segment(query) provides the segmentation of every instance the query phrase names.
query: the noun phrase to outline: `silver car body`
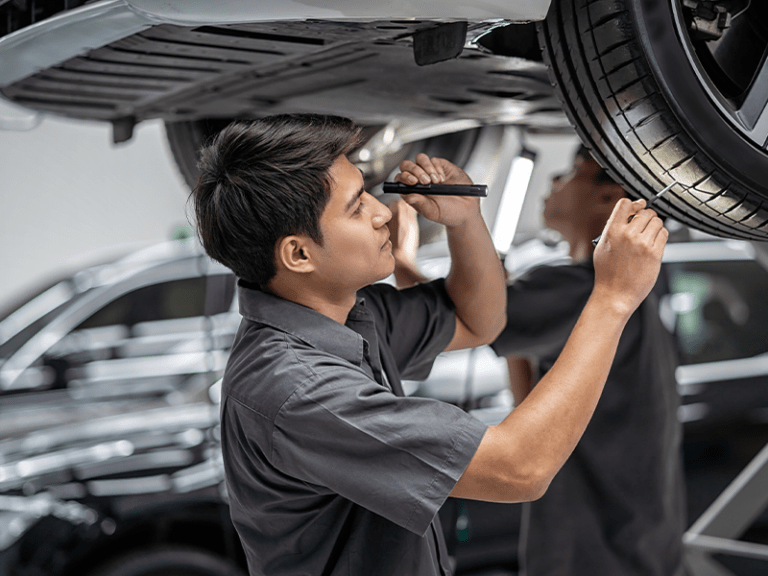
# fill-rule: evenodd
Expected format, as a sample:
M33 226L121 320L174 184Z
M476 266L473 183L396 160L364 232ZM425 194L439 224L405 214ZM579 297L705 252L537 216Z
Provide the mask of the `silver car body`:
M163 2L156 0L103 0L61 14L0 39L0 86L6 85L96 47L116 41L155 25L168 24L187 26L311 19L342 20L388 20L396 13L399 19L492 20L528 21L544 19L550 0L493 0L486 2L446 2L442 0L402 0L395 3L364 1L308 2L296 0L265 0L258 3L232 0L213 2L182 0Z

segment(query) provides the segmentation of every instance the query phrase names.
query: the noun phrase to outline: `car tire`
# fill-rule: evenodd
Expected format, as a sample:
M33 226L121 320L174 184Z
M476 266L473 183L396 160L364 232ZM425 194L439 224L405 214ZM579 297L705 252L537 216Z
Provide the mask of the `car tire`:
M204 550L192 548L175 546L136 551L126 554L113 560L90 573L89 576L245 576L245 571L231 561Z
M750 84L741 95L727 95L717 86L714 68L707 68L702 39L693 36L690 10L679 0L552 0L547 18L539 24L539 39L552 83L582 141L614 178L623 183L632 195L648 199L675 180L683 186L676 186L654 205L659 212L698 229L719 236L759 240L768 239L768 155L765 146L768 135L768 61L764 45L754 47L765 52ZM756 126L740 125L738 120L745 111L748 97ZM755 4L747 10L766 10Z
M170 149L180 173L191 190L196 184L199 172L197 166L199 159L199 152L204 143L235 119L206 119L194 121L165 122L166 134Z

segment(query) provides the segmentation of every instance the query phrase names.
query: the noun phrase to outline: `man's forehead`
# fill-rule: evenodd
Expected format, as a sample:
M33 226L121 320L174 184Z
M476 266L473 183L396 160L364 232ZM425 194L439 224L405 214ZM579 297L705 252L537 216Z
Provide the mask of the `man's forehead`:
M328 174L330 186L330 200L329 204L337 204L342 210L359 196L363 185L363 179L361 171L342 154L336 160L329 170Z
M353 176L361 176L361 171L346 157L348 156L342 154L336 159L331 167L331 172L334 172L339 175Z
M596 173L600 168L599 164L591 157L577 156L574 159L573 167L577 170L582 170L587 173Z
M343 155L334 162L329 171L332 190L337 190L344 194L356 193L360 186L363 180L361 171Z
M595 165L596 166L598 165L596 161L589 155L586 156L579 154L575 156L574 155L573 164L574 167Z

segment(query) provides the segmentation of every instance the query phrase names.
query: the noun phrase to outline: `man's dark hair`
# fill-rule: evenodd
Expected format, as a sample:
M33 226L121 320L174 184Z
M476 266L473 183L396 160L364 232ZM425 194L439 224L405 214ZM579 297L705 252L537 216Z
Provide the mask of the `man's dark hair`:
M595 183L599 185L606 184L616 184L616 182L607 172L604 168L600 167L598 172L595 174L594 179ZM590 151L585 145L581 144L575 154L575 156L583 159L592 161L597 163Z
M349 152L359 144L361 129L348 118L310 114L284 114L253 121L238 121L227 126L207 145L201 149L199 165L200 174L192 195L198 235L208 255L231 269L240 278L264 290L275 274L275 247L278 240L291 234L305 234L321 246L323 240L319 223L320 217L330 197L331 183L328 171L338 157Z

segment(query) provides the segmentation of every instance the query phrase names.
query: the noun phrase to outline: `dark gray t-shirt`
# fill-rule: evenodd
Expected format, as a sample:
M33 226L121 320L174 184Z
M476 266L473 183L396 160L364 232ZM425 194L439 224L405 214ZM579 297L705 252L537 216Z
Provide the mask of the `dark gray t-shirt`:
M528 576L666 576L682 574L682 533L685 527L684 490L680 450L681 428L676 416L679 403L674 373L676 365L675 343L659 320L657 300L653 292L632 316L623 331L603 393L583 437L542 498L525 505L521 552L522 573ZM535 357L543 374L553 366L588 299L594 284L594 270L591 260L577 265L537 268L508 287L508 325L492 346L498 355L524 354Z
M241 285L239 295L242 320L225 373L222 402L222 443L232 519L241 539L252 575L367 575L420 576L449 574L447 554L436 514L475 453L487 427L454 406L431 399L403 397L400 378L425 379L437 354L449 344L455 329L455 315L442 280L400 291L382 283L362 290L344 326L308 308Z

